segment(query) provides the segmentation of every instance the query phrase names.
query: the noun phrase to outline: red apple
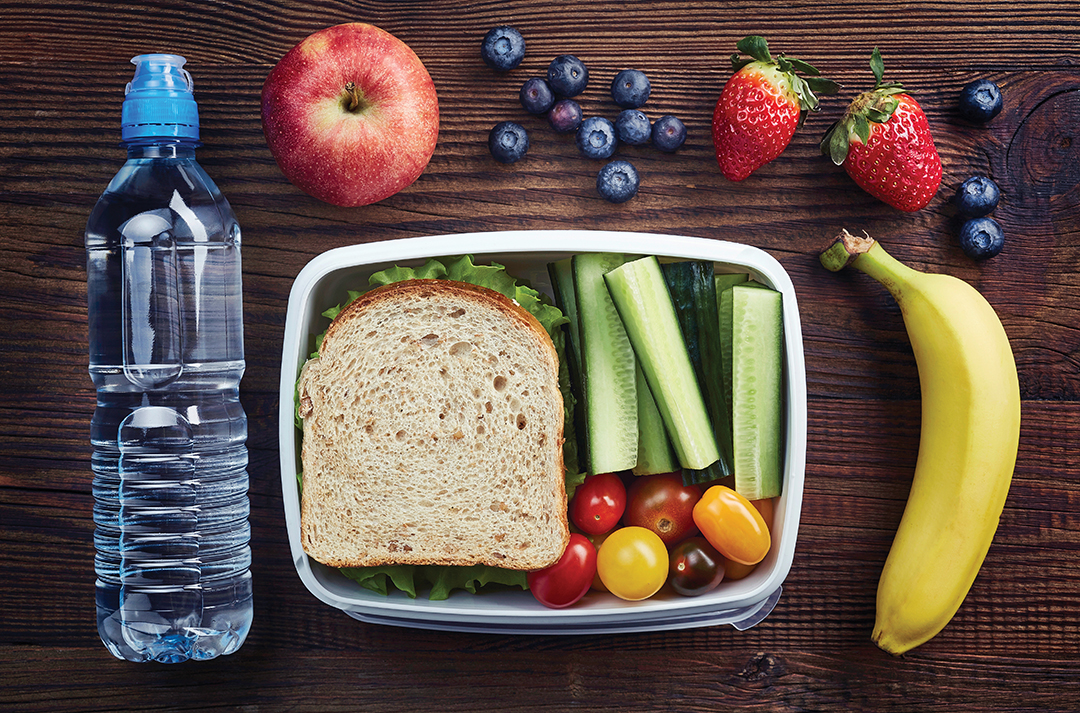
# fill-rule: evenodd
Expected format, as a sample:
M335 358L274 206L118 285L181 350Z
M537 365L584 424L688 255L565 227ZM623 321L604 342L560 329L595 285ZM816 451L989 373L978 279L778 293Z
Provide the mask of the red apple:
M424 170L434 152L439 128L438 100L432 79L417 55L398 38L370 24L350 23L327 28L312 34L290 50L267 76L262 92L262 120L267 143L282 172L292 183L315 198L340 206L362 206L387 198L413 183Z

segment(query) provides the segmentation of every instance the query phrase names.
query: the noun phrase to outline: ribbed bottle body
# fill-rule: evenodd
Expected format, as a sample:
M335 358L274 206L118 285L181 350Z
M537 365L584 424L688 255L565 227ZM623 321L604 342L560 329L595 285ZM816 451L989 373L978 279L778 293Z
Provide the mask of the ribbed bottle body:
M91 378L97 390L97 405L91 426L97 589L98 629L106 647L121 659L170 662L211 658L238 650L249 630L252 616L248 511L247 420L237 392L244 369L240 231L231 208L195 159L192 143L150 143L129 148L129 159L107 188L89 218L86 233Z

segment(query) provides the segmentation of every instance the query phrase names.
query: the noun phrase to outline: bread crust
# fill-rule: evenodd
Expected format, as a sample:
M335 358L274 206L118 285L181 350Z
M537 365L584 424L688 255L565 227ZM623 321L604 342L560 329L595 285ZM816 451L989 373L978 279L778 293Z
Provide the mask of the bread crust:
M305 364L298 383L299 413L303 420L301 538L305 553L334 568L397 564L484 565L523 570L540 569L557 561L569 540L563 458L563 404L558 384L559 358L548 333L532 314L501 294L483 287L449 280L418 279L395 283L369 291L344 308L327 330L318 357ZM397 388L408 404L377 405L373 394ZM422 337L408 333L406 312L423 321ZM405 334L388 340L375 324L391 324ZM378 380L352 373L359 362L369 374L378 367ZM478 378L479 369L498 374L493 385ZM345 432L333 423L334 419L355 425ZM445 386L436 383L434 372L449 378ZM400 443L412 439L419 445L407 450ZM468 446L488 456L472 458ZM459 426L448 438L446 424ZM503 423L514 418L516 408L516 429ZM468 383L452 378L468 373ZM368 522L380 532L364 531ZM353 400L342 407L343 394ZM458 351L468 358L452 358Z

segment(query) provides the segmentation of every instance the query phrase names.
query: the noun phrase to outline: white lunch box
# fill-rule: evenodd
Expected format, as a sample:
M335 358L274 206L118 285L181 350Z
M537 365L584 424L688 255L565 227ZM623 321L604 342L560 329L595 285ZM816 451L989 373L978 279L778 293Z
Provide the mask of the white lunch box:
M784 268L770 255L754 247L723 241L657 234L600 231L532 230L450 235L393 240L330 250L311 260L297 276L289 297L281 366L279 426L281 478L291 555L301 580L318 599L364 622L452 631L527 634L575 634L641 632L727 624L743 630L758 623L773 610L793 560L802 502L807 429L805 368L799 312L793 286ZM544 607L527 591L502 590L475 595L459 590L443 601L429 601L424 591L414 600L397 591L383 597L305 555L300 542L300 498L297 479L301 434L294 426L294 389L299 371L314 347L314 337L330 323L321 312L346 300L346 290L366 290L371 273L396 265L419 266L428 258L472 254L477 263L498 262L512 274L551 296L547 263L584 252L611 252L714 261L717 272L746 272L783 295L785 440L782 493L775 505L772 550L759 566L743 580L722 582L715 590L694 598L664 592L640 602L623 601L610 594L592 591L572 607L557 610Z

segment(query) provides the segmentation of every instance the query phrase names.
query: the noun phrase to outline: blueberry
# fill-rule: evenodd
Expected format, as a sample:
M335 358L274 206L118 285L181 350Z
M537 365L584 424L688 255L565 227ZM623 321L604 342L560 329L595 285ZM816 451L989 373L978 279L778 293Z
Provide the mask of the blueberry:
M548 114L548 119L551 126L557 133L567 133L576 130L582 122L582 111L580 105L572 99L562 99L555 103Z
M686 137L686 128L682 121L672 115L665 115L656 121L653 126L651 137L653 145L658 149L665 152L674 152L684 144Z
M615 151L617 144L615 128L610 120L600 117L589 117L582 122L576 133L576 144L582 154L589 158L598 159L609 158Z
M525 56L525 41L520 32L510 26L498 26L488 31L482 42L481 49L481 57L486 64L493 69L500 71L509 71L519 66Z
M954 202L959 213L963 216L969 218L978 218L989 214L997 207L1000 197L1000 192L996 182L984 176L974 176L962 182L954 197Z
M597 190L603 198L612 203L623 203L634 197L637 193L639 185L639 176L634 166L626 160L616 160L605 165L597 175Z
M1004 236L1000 224L991 217L980 217L969 220L962 225L959 236L960 246L966 255L975 260L983 260L991 258L1000 253L1004 244Z
M994 83L984 79L980 79L971 82L963 87L960 94L959 105L960 114L965 119L974 123L986 123L999 114L1002 109L1003 103L1002 97L999 87Z
M630 145L641 145L649 143L652 129L650 121L644 113L637 109L624 109L618 116L615 123L617 138L623 143Z
M588 70L581 60L572 55L561 55L552 60L548 68L547 79L553 91L561 97L573 97L582 93L586 88L588 81Z
M649 80L645 74L638 70L627 69L619 72L612 81L611 90L612 98L617 105L624 108L639 108L645 104L651 92L651 86Z
M535 77L526 81L520 89L519 96L522 105L530 114L543 114L549 111L555 102L555 97L547 81L542 78Z
M504 121L495 125L489 133L488 144L491 154L497 161L507 164L513 163L524 157L529 147L529 141L527 132L523 127L516 123L508 121Z

